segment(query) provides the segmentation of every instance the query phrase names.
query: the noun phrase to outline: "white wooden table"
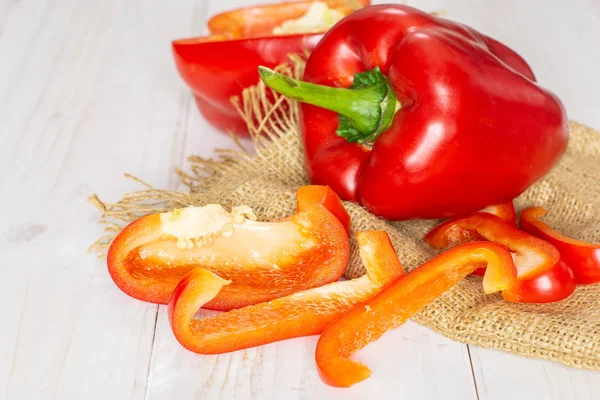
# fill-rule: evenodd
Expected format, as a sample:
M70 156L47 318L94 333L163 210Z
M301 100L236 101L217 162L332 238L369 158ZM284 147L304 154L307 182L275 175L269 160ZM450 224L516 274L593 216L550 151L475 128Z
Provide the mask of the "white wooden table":
M394 331L358 354L375 371L371 379L348 390L330 388L320 382L313 360L316 337L302 338L219 356L200 356L187 352L176 343L167 322L165 308L134 301L120 292L110 279L103 262L84 251L101 233L97 212L87 204L87 196L96 191L111 201L135 187L121 176L127 171L159 187L173 189L179 186L171 166L182 166L187 154L209 155L213 148L231 146L230 139L217 133L199 116L189 94L175 71L170 51L170 39L204 33L207 15L249 3L242 0L117 1L113 0L0 0L0 233L2 321L0 325L0 399L213 399L318 399L357 398L458 399L600 399L600 374L456 343L412 322ZM453 17L468 23L514 47L530 62L540 81L563 98L571 117L600 130L600 0L520 1L415 0L410 3L429 11L444 9Z

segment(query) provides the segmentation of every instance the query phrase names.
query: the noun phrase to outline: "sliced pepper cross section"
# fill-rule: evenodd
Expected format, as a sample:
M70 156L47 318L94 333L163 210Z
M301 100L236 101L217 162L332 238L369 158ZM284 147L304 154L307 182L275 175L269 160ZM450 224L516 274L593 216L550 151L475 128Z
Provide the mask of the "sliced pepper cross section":
M518 280L532 279L541 275L553 268L560 261L560 255L557 249L551 244L532 235L522 231L498 217L487 213L478 212L466 217L449 220L436 227L426 235L425 240L430 244L438 248L446 248L464 242L465 234L459 232L462 230L475 232L486 239L503 245L511 250L517 270Z
M380 337L386 332L399 326L479 267L488 266L483 283L485 293L497 292L511 287L516 279L516 272L510 253L503 246L489 242L474 242L453 248L434 258L405 276L395 281L372 299L354 308L325 329L318 342L316 350L316 361L323 379L329 384L335 386L348 387L369 377L371 372L367 366L349 359L354 353Z
M219 205L208 205L201 207L190 207L169 212L145 216L129 225L116 237L109 250L107 260L109 272L118 287L131 297L154 303L167 304L175 288L184 275L196 267L202 267L232 282L204 307L219 310L227 310L266 301L302 290L323 285L338 280L347 266L349 254L347 227L349 218L338 198L325 186L301 189L298 193L298 212L278 222L258 222L250 207L235 207L229 212ZM345 227L335 215L344 219Z
M323 286L299 292L267 302L249 306L201 319L194 319L194 314L209 301L230 284L230 280L225 280L202 268L193 269L184 277L175 290L169 305L169 315L172 328L177 340L186 348L199 354L215 354L233 351L296 337L318 334L329 324L356 305L370 299L389 283L403 275L403 270L386 232L370 231L357 234L360 250L360 255L367 272L365 276L351 280L331 283Z

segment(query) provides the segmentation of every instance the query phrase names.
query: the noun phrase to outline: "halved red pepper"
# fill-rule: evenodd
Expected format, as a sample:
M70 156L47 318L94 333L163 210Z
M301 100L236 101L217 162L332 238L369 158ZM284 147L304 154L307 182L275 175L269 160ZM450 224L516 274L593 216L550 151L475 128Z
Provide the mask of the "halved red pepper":
M560 261L560 255L557 249L551 244L532 235L522 231L494 215L478 212L466 217L449 220L438 226L426 235L425 240L430 244L439 248L447 248L464 242L465 235L459 232L462 230L473 231L486 239L503 245L511 250L517 270L518 280L525 280L535 278L545 273L555 266Z
M354 308L325 329L318 342L316 350L316 361L322 377L328 383L335 386L348 387L369 377L371 372L367 366L349 359L354 353L380 337L386 332L401 325L416 313L482 265L487 265L487 272L482 285L486 294L510 288L516 280L516 271L510 254L503 246L490 242L475 242L456 247L441 254L394 282L372 299Z
M544 216L548 211L540 207L531 207L522 211L520 218L520 225L522 229L551 243L557 248L560 253L562 258L572 270L578 283L585 284L590 284L600 282L600 244L587 243L564 236L544 222L540 218Z
M379 231L362 232L357 235L361 257L368 275L348 281L337 282L292 294L288 296L201 319L193 319L194 314L209 301L223 290L229 282L202 268L197 268L189 272L178 285L169 304L169 317L173 331L177 339L185 348L200 354L215 354L233 351L296 337L318 334L328 325L357 304L367 301L374 296L386 285L403 275L403 270L386 233Z
M314 1L296 1L277 4L247 7L216 15L208 21L209 36L177 40L172 43L174 57L180 75L193 91L198 109L211 124L220 130L244 136L248 135L247 125L231 103L232 96L239 96L243 89L257 83L258 79L257 66L262 65L273 67L289 61L288 54L300 54L315 47L329 26L321 27L314 32L282 33L274 33L274 29L287 21L294 20L306 15ZM328 7L345 16L356 9L370 4L370 0L323 0Z
M219 310L228 310L268 300L335 281L342 275L347 265L349 254L348 233L336 215L340 215L347 225L347 216L339 200L327 186L303 188L297 194L299 207L295 214L277 222L256 222L252 210L247 207L235 207L230 214L217 204L200 207L190 207L166 213L145 216L127 226L115 239L108 252L107 262L110 275L121 290L134 298L154 303L166 304L183 276L196 267L202 267L233 281L204 307Z

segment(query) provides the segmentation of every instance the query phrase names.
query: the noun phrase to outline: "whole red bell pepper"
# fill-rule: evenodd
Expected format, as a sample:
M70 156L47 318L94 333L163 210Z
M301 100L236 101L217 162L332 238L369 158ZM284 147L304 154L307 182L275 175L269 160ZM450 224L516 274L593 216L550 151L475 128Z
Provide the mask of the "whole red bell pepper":
M371 372L367 366L349 359L352 354L380 337L386 332L399 326L479 267L487 264L487 269L483 283L484 293L492 293L509 288L515 283L516 273L510 253L503 246L489 242L474 242L453 248L432 259L403 277L396 280L370 300L357 306L342 316L325 329L318 342L316 350L316 361L322 378L330 385L348 387L369 377Z
M193 319L194 314L209 301L216 296L231 283L202 268L197 268L189 272L177 286L169 304L169 318L172 329L177 339L185 348L200 354L218 354L251 347L291 338L321 333L325 327L358 304L363 303L379 293L385 285L402 276L404 272L387 234L381 230L357 233L360 255L367 274L359 278L341 282L335 282L319 287L302 291L267 302L249 306L201 319Z
M556 231L541 219L546 213L546 210L540 207L531 207L522 211L520 218L520 224L522 229L551 243L559 250L561 257L572 270L578 283L585 284L590 284L600 282L600 244L587 243L570 238Z
M107 257L108 270L113 280L122 291L135 298L152 303L167 304L176 286L185 274L199 266L232 282L204 307L217 310L228 310L269 300L338 280L346 268L349 255L348 227L349 217L339 199L330 188L323 186L306 186L297 191L298 207L296 214L275 222L258 222L250 207L236 207L230 213L218 205L192 207L144 216L125 227L111 244Z
M243 89L258 82L258 74L256 69L260 64L273 67L289 61L288 55L292 53L301 54L307 50L312 50L322 37L326 28L320 26L316 31L292 33L274 33L274 29L287 21L299 19L309 11L313 1L298 1L277 4L247 7L216 15L208 21L209 36L184 39L173 41L172 45L174 57L179 73L192 90L198 108L208 122L220 130L244 136L249 135L246 124L231 102L232 96L239 96ZM370 0L324 0L327 6L346 16L357 8L370 4Z
M557 97L537 84L530 68L520 56L506 46L464 25L402 5L383 5L364 8L346 17L330 30L308 58L303 83L261 67L261 79L275 91L301 102L301 126L308 176L311 182L330 185L343 199L357 201L374 214L392 220L416 218L444 218L469 214L490 205L509 202L548 172L564 153L568 140L568 120L563 106Z

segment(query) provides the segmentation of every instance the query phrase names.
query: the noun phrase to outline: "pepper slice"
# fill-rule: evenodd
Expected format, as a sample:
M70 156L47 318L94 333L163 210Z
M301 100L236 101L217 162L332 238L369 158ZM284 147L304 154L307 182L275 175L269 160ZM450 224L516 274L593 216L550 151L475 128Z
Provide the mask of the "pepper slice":
M550 270L534 279L515 282L515 285L508 289L503 291L503 298L507 301L511 302L532 303L547 303L559 301L567 298L575 291L577 284L573 271L565 262L561 260Z
M115 239L108 252L107 261L109 273L119 288L132 297L152 303L167 304L177 284L186 273L199 266L218 274L232 282L204 307L219 310L228 310L268 300L335 281L342 275L347 265L349 254L348 236L345 228L335 215L325 207L331 207L334 213L342 215L343 207L326 186L300 190L297 194L299 210L291 216L276 222L257 222L250 207L235 207L230 214L219 205L209 205L202 207L190 207L166 213L145 216L127 226Z
M447 235L452 238L452 243L456 244L477 241L483 241L487 239L476 231L463 229L455 224L456 221L461 219L461 217L455 217L445 221L436 228L442 230L447 231ZM491 214L496 216L515 227L516 227L516 214L513 201L497 205L489 206L479 211L481 212ZM475 271L473 275L484 276L485 272L484 268Z
M296 293L267 302L242 308L202 319L193 319L194 314L208 301L219 293L229 282L202 268L197 268L189 272L178 285L169 304L169 317L173 331L177 339L185 348L200 354L216 354L233 351L296 337L318 334L328 325L357 304L367 301L374 296L387 284L403 275L402 267L386 233L381 231L370 231L357 234L360 251L360 255L367 272L365 276L348 281L336 282L320 287Z
M325 329L317 343L316 354L316 361L322 377L327 383L335 386L348 387L369 377L371 372L367 366L349 359L354 353L380 337L386 332L399 326L442 294L482 265L487 265L487 272L482 285L486 294L506 289L514 284L516 277L516 271L510 254L503 246L489 242L474 242L453 248L434 258L405 276L395 281L372 299L354 308Z
M522 211L520 219L520 225L522 229L551 243L557 248L560 253L562 258L572 270L578 283L585 284L591 284L600 282L600 244L596 244L588 243L576 240L563 235L551 227L540 219L548 212L540 207L531 207Z
M512 201L505 203L486 207L479 212L483 212L498 216L500 218L515 227L516 227L516 213L513 202ZM475 241L481 241L486 239L476 232L463 230L456 228L456 232L452 235L464 235L460 243L465 243ZM485 276L485 268L480 268L473 272L473 275L481 276ZM451 224L454 219L444 222L446 224Z
M297 199L297 211L304 211L315 204L319 204L328 209L331 213L335 215L345 228L348 234L350 233L350 224L351 220L347 211L344 207L336 193L328 186L312 185L308 185L299 188L296 195Z
M514 205L512 201L504 203L487 207L479 211L495 215L500 218L504 221L516 227L516 213Z
M504 245L510 249L517 269L518 280L524 280L536 278L553 268L560 261L560 255L557 249L551 244L532 235L522 231L494 215L478 212L466 217L450 220L438 226L426 235L425 240L430 244L439 248L446 248L463 242L465 235L459 231L474 231L488 240Z
M249 136L246 123L231 102L232 96L239 96L244 89L258 82L257 66L264 64L272 68L278 65L289 62L288 54L300 54L314 49L325 33L339 18L348 15L354 10L370 4L370 0L325 0L316 5L314 1L298 1L246 7L215 15L208 22L209 36L182 39L173 41L172 46L173 54L179 74L194 93L194 99L199 110L209 123L225 132L232 132L241 136ZM318 17L315 25L306 20L312 16ZM319 16L312 12L320 6L323 14Z

